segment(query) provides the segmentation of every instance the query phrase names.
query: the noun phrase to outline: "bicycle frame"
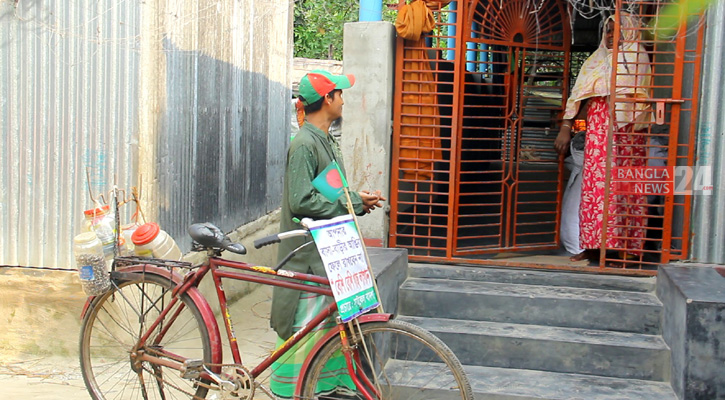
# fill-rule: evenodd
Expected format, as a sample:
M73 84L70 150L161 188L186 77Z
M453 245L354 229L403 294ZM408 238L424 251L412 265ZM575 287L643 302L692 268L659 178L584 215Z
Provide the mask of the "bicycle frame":
M305 291L332 297L332 289L301 282L310 282L330 286L327 278L319 276L283 270L276 271L267 267L253 266L243 262L237 262L214 257L196 272L197 277L191 279L178 290L182 291L187 286L197 286L207 272L211 272L215 287L230 345L233 359L235 364L242 364L242 360L228 307L226 296L222 284L222 278L233 279ZM250 371L251 377L256 378L300 340L337 310L337 304L333 302L316 315L312 320L275 350L257 366ZM296 282L274 278L279 276L298 281ZM234 269L235 271L221 270L220 266ZM256 275L251 273L257 273L262 275Z
M146 347L146 343L159 343L180 312L183 305L180 301L180 294L188 293L196 303L202 302L206 303L204 309L211 311L205 298L196 289L205 276L210 272L213 280L232 354L234 364L243 365L242 359L230 314L226 296L222 283L223 278L250 282L305 291L332 297L332 291L329 287L329 280L325 277L285 270L275 270L268 267L256 266L243 262L233 261L213 256L203 265L183 277L163 268L141 265L119 269L118 273L129 272L155 273L159 275L160 270L167 271L164 275L177 284L172 291L171 301L165 305L156 320L149 326L132 351L136 353L138 362L151 362L181 371L185 360L177 355L156 348L152 354L139 350ZM337 310L337 305L334 301L321 311L308 323L295 333L254 368L249 371L250 378L254 380L308 334ZM316 344L303 365L300 376L307 370L312 357L321 347L335 336L340 335L346 344L344 324L338 324L338 329L332 329ZM363 383L357 377L353 365L360 362L346 352L345 356L349 372L356 384L365 394L367 398L372 398L364 389L366 384L371 387L369 382ZM388 314L370 314L359 317L359 322L378 321L388 321L392 316ZM220 333L217 326L209 327L210 341L221 346ZM208 373L202 372L202 378L214 380ZM220 367L212 366L211 370L215 373L220 372ZM221 360L221 350L212 353ZM164 325L160 332L154 332L162 322ZM298 382L296 393L301 390L301 382ZM177 310L171 313L178 306ZM328 287L314 285L324 285Z

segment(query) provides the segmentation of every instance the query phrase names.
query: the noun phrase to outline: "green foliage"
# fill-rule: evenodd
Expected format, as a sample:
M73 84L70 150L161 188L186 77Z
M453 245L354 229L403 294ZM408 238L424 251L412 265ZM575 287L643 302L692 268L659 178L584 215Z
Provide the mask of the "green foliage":
M678 29L690 19L695 17L706 10L715 0L678 0L665 5L660 11L657 18L652 21L651 26L653 25L658 38L671 38L677 33Z
M359 16L359 0L295 0L294 17L294 56L317 59L329 59L342 60L343 46L343 29L345 23L357 21ZM383 11L383 20L394 22L397 12L388 8L385 4L390 3L397 4L396 0L384 0Z

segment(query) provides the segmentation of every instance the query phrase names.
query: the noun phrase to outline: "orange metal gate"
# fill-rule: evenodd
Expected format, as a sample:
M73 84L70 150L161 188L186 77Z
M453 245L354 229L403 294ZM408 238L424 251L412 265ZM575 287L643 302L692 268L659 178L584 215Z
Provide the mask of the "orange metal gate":
M520 249L543 250L557 247L558 206L561 189L561 164L553 148L556 126L568 85L569 23L563 2L548 1L538 10L527 0L510 0L504 2L466 1L435 10L436 27L425 42L399 41L393 170L400 173L392 181L392 245L410 248L412 255L444 258L467 257Z
M704 19L695 15L677 32L662 36L656 35L652 28L656 23L659 11L666 2L660 1L618 0L615 19L614 41L622 44L613 49L613 60L620 60L618 68L612 67L613 75L611 93L617 93L609 98L611 123L608 132L608 164L605 187L603 230L599 263L601 268L653 271L657 265L687 258L689 247L689 222L693 184L702 176L691 176L694 157L704 25ZM644 53L644 61L629 62L622 68L623 60L631 61L635 52ZM636 27L625 23L626 18L635 17L639 23Z
M487 263L492 254L516 251L546 252L559 247L558 232L565 175L562 161L553 148L570 86L570 53L571 33L566 1L545 0L537 4L526 0L491 1L468 0L449 3L443 0L427 2L435 18L435 29L418 42L398 39L397 56L391 194L390 246L409 248L411 259ZM654 40L642 25L637 39L646 50L651 64L651 96L634 99L610 96L611 120L617 122L617 108L636 101L647 105L653 120L624 136L639 137L630 160L641 159L624 165L636 167L655 165L692 165L702 36L702 25L696 25L667 40ZM688 244L689 196L649 196L638 210L631 206L642 198L622 195L622 183L612 182L617 160L610 157L605 181L605 222L612 234L622 240L609 244L604 221L598 270L649 274L648 266L686 257ZM617 1L617 10L628 10L646 23L651 21L663 2ZM609 126L609 148L626 147ZM627 235L640 236L646 245L639 248L628 247ZM639 231L618 229L626 223L641 224ZM694 81L683 87L682 75L688 70ZM612 264L620 254L628 254L627 263ZM615 31L624 39L618 11ZM643 211L643 219L631 218L632 209ZM618 71L614 83L627 81Z

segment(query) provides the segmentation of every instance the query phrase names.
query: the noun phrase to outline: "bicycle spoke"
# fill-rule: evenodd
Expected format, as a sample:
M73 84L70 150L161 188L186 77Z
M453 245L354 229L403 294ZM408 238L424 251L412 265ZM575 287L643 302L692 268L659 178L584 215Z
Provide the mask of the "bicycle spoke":
M325 373L328 362L335 359L342 349L342 342L337 338L326 344L314 357L309 369L303 379L303 397L317 399L316 391L335 399L335 393L339 392L344 396L349 396L351 392L358 399L362 399L362 389L374 383L377 399L394 400L421 400L433 398L448 398L466 400L472 400L472 391L460 363L450 350L438 339L425 330L410 324L394 320L386 322L374 322L363 324L356 331L354 340L357 347L353 352L355 360L355 373L362 381L363 387L352 386L342 376L331 381L330 376Z
M161 368L155 365L152 366L153 370L153 375L156 379L157 387L162 400L165 400L163 376L162 373Z
M143 397L144 400L148 400L148 397L145 383L143 378L143 374L140 370L137 374L141 390Z
M194 380L182 378L178 369L153 363L153 359L142 361L138 358L146 354L165 360L173 360L180 366L186 359L200 359L210 363L211 350L207 328L202 316L189 296L181 293L174 313L166 313L163 321L154 328L155 333L147 332L148 327L164 312L163 307L172 298L168 280L153 274L129 274L113 291L95 299L85 318L82 330L81 361L83 376L93 399L115 399L124 400L149 399L153 400L205 398L208 386L197 385ZM138 343L139 337L150 335L146 345Z

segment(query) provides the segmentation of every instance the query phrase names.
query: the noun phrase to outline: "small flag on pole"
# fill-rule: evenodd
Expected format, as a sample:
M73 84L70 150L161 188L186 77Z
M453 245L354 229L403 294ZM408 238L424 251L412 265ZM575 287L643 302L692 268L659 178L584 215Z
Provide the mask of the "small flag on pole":
M336 161L332 161L312 182L312 185L324 196L329 200L333 202L337 200L343 193L343 187L348 187L347 182L339 166Z

